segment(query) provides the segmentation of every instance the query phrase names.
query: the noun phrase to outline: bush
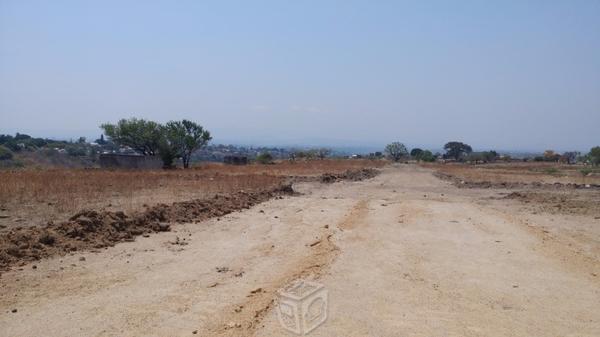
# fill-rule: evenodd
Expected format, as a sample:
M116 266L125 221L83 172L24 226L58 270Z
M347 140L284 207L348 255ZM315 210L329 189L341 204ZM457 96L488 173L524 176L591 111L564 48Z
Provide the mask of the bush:
M13 158L13 152L9 149L7 147L0 145L0 160L9 160Z
M273 162L273 156L269 153L265 152L260 154L256 157L256 161L261 164L272 164Z
M426 162L434 162L436 159L432 152L428 150L426 150L422 152L419 157L419 160Z
M87 154L86 148L82 146L74 145L67 145L65 149L68 155L73 156L86 156Z
M410 156L418 160L423 153L423 150L419 148L413 148L410 152Z

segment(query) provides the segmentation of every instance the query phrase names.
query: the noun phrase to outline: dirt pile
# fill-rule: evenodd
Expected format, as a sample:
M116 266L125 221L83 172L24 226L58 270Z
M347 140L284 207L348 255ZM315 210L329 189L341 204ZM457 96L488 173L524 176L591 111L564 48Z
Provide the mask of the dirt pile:
M16 228L0 235L0 271L15 265L22 265L28 262L55 255L59 255L74 251L112 246L118 242L131 241L137 236L154 232L170 231L170 223L198 222L213 217L221 216L238 210L245 209L277 196L293 194L293 188L289 184L266 190L249 192L241 191L228 195L216 195L211 199L199 199L183 202L177 202L170 205L160 204L130 215L120 212L84 210L74 215L67 221L58 223L50 222L41 227Z
M348 170L342 173L338 174L326 173L320 176L320 181L323 183L332 183L343 180L359 181L372 178L378 175L380 172L379 170L368 168L362 168L364 169L352 170Z
M600 191L596 190L575 190L539 191L523 190L510 193L501 198L506 199L517 200L527 205L532 208L534 212L545 212L553 214L561 213L562 214L569 214L593 216L600 219Z

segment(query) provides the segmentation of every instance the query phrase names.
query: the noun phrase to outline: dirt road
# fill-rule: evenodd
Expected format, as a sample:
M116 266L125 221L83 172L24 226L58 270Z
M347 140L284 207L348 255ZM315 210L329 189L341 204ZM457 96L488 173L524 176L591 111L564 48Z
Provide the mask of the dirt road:
M282 336L291 335L279 326L274 307L275 292L290 281L300 278L317 280L329 290L329 319L310 336L600 336L600 220L584 217L535 214L514 201L497 199L499 191L458 189L434 177L430 171L413 166L388 167L376 178L360 182L342 182L329 185L304 183L294 187L304 195L272 200L248 210L198 224L176 225L173 232L151 235L98 252L90 252L46 260L3 274L0 279L0 336Z

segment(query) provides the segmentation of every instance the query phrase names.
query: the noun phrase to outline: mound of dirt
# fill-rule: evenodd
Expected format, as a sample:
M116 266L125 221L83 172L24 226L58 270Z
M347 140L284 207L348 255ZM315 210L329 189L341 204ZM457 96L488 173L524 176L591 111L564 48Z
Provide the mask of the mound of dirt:
M0 270L5 270L14 265L22 265L27 262L75 251L112 246L118 242L131 241L137 236L147 233L169 231L170 227L169 223L179 223L198 222L213 217L221 216L239 210L246 209L274 197L294 193L290 184L271 189L253 192L240 191L229 195L216 195L211 199L199 199L183 202L177 202L170 205L162 204L147 208L143 211L128 215L123 212L84 210L74 215L67 221L58 223L50 222L41 227L16 228L0 235Z
M342 173L338 174L326 173L320 176L320 181L323 183L332 183L343 180L359 181L372 178L378 175L380 172L379 170L368 168L362 168L364 169L352 170L348 170Z
M502 198L507 199L517 200L527 205L537 212L546 212L554 214L558 213L565 214L573 214L600 217L600 191L596 190L562 190L548 191L523 190L509 193Z

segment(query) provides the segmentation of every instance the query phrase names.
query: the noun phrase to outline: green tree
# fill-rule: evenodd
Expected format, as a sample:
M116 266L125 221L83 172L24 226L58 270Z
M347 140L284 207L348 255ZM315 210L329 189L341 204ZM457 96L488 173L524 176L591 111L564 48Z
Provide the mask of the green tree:
M385 148L385 152L388 157L394 161L398 161L402 158L408 155L408 152L404 144L403 144L399 142L395 142L388 144Z
M454 158L457 161L461 159L463 155L468 154L472 152L472 149L470 145L460 142L454 141L450 141L452 142L449 142L444 145L444 149L446 152L446 157L450 158Z
M134 150L144 155L156 155L159 149L162 136L163 138L161 127L158 123L144 119L132 118L130 119L122 119L116 124L105 123L100 126L104 131L104 134L113 142L118 145L131 147Z
M173 162L174 164L175 159L182 157L179 152L178 146L170 141L166 135L160 138L158 154L163 162L163 168L174 168Z
M426 162L433 162L435 161L435 157L432 152L428 150L425 150L420 154L419 159L420 160Z
M423 150L419 148L413 148L410 152L410 156L418 160L419 160L419 158L423 152Z
M170 121L162 128L163 132L163 135L166 139L161 142L161 151L167 151L171 153L164 153L167 157L170 155L182 158L184 168L188 168L190 163L191 157L194 151L208 144L211 139L210 133L197 123L185 119L181 121Z
M592 165L596 166L600 165L600 146L596 146L591 149L588 155L590 161Z

